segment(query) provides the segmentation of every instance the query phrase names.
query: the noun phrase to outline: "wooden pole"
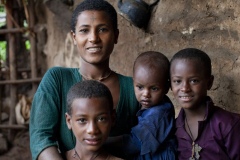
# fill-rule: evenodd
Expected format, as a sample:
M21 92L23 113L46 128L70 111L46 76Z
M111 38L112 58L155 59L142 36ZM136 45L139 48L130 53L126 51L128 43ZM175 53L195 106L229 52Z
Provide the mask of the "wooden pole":
M30 35L30 45L31 43L30 53L31 59L30 57L31 71L31 78L33 79L37 78L37 60L36 51L37 53L36 44L36 36L34 32L33 33L33 29ZM29 26L30 28L34 28L35 23L35 19L34 4L32 0L28 1L29 20ZM37 86L39 86L35 83L32 83L32 88L34 92L37 90Z
M8 36L8 46L9 60L10 76L10 80L16 80L16 67L15 50L15 38L13 33L9 33ZM11 101L10 110L9 121L9 125L11 125L15 124L16 119L15 114L15 107L17 99L17 90L16 85L12 84L10 86L10 95ZM13 27L13 23L11 20L13 14L11 13L13 12L12 8L13 4L13 0L7 0L6 3L7 11L8 9L7 16L7 29L12 29ZM14 136L12 130L9 130L8 138L12 141Z

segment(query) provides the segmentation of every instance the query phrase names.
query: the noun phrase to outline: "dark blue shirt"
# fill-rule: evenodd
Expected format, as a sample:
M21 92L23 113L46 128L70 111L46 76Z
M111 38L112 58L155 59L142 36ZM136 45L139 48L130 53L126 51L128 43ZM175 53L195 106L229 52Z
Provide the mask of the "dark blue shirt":
M123 136L123 151L128 159L145 160L175 160L176 149L175 128L175 113L174 108L169 98L165 95L164 100L161 104L147 109L140 110L137 114L138 118L138 124L131 129L131 134Z

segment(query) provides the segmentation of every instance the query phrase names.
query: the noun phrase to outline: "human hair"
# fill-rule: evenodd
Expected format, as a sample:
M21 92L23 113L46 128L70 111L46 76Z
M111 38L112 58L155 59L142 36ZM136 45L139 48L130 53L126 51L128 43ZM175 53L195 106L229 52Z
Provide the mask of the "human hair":
M166 76L166 81L170 80L169 79L169 73L170 63L167 57L163 54L159 52L153 51L148 51L140 54L136 59L134 63L133 69L133 73L134 73L137 66L140 65L145 67L149 67L147 68L157 70L160 72L164 72L165 78Z
M107 13L107 14L110 18L111 22L112 22L114 31L116 31L118 30L117 17L117 13L114 7L108 2L104 0L85 0L79 4L75 9L73 12L71 22L71 29L74 33L75 32L75 28L77 23L77 19L80 14L84 11L89 10L103 11Z
M107 99L109 103L107 104L111 107L108 109L112 110L113 108L113 100L112 95L110 91L107 86L106 86L102 83L95 80L86 80L77 83L70 88L67 94L67 111L69 115L71 115L72 105L72 104L75 99L82 98L103 98Z
M204 67L204 71L206 75L207 76L211 76L212 72L211 61L210 57L203 51L195 48L187 48L183 49L177 52L172 58L170 62L171 65L174 61L179 59L192 60L196 61L198 63L202 64L202 67Z

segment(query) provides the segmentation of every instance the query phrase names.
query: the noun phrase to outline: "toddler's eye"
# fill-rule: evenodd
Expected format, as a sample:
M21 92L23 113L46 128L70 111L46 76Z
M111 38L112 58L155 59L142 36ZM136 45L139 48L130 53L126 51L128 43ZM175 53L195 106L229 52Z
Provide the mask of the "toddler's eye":
M143 86L141 86L137 85L136 87L140 90L144 89L143 88Z
M152 87L151 90L156 91L159 89L156 87Z
M172 80L172 82L176 84L180 84L181 82L181 80Z

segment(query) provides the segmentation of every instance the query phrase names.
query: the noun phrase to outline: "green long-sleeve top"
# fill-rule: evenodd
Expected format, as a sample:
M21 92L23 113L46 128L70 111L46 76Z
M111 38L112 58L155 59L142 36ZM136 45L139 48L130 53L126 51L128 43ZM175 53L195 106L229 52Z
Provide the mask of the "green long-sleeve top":
M67 106L66 97L67 93L71 86L78 82L82 80L80 73L78 68L73 68L53 67L47 71L42 80L34 96L31 110L30 123L30 147L32 155L32 159L35 160L41 152L46 148L52 146L58 146L60 151L63 153L75 147L75 137L72 132L67 127L65 116ZM131 77L128 77L118 74L119 81L120 87L120 96L118 105L116 110L117 114L115 126L112 128L111 135L115 136L127 133L130 133L131 127L135 125L137 121L136 116L137 111L139 110L139 106L134 95L133 82Z

